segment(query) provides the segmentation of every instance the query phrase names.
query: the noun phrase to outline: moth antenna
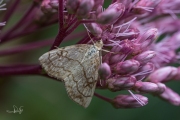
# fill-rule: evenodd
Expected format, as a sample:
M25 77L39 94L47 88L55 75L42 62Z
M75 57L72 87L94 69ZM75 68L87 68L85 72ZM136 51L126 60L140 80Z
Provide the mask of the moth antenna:
M90 38L90 39L94 45L95 45L95 44L89 33L90 32L85 24L84 25L87 31L87 33Z

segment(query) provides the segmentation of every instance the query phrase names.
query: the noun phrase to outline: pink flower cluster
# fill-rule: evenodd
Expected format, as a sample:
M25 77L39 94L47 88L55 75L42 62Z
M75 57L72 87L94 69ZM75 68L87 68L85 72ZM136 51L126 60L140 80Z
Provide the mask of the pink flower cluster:
M31 13L24 17L26 19L31 17L32 23L36 22L41 24L42 26L38 25L31 26L28 32L33 32L41 27L51 25L58 22L59 24L59 31L53 43L52 41L36 43L39 48L47 45L51 45L51 50L57 48L54 46L59 46L62 41L66 41L68 36L74 38L70 35L79 25L83 25L85 29L84 32L79 33L76 37L83 36L77 44L93 44L92 41L102 40L104 45L102 52L102 63L99 69L99 80L96 88L104 89L108 89L114 92L124 90L128 90L130 94L124 95L119 95L112 99L100 95L95 93L96 96L110 103L117 108L132 108L144 106L148 103L148 98L143 95L144 93L148 93L158 97L174 105L179 106L180 104L180 95L164 84L167 82L175 80L180 80L180 68L178 67L180 58L178 50L180 46L180 21L178 17L180 10L179 6L180 2L179 0L111 0L110 5L106 8L103 7L105 0L34 0L33 4L29 12L33 11L33 18ZM19 65L0 67L0 71L0 75L38 74L48 76L40 71L43 69L39 65ZM0 55L5 55L19 52L22 50L29 50L33 49L34 42L26 48L22 46L18 49L0 51ZM8 33L1 37L2 43L12 38L26 33L23 32L13 36ZM35 6L41 6L40 10ZM176 63L176 67L172 65ZM5 69L1 72L1 68ZM13 31L14 27L10 30Z
M104 44L103 49L110 51L111 52L103 52L102 61L103 62L99 69L100 81L97 86L98 88L109 89L112 91L128 90L132 95L119 95L111 101L116 108L139 107L147 104L148 100L145 96L132 94L131 90L140 94L149 93L157 96L169 102L174 105L180 105L180 96L164 84L166 82L172 80L179 80L179 68L169 65L173 63L178 63L178 53L177 51L180 46L180 34L178 24L179 26L179 21L176 15L180 12L178 6L180 3L178 0L173 1L167 0L133 0L112 0L111 4L105 9L103 8L104 0L65 0L64 9L64 15L73 15L80 21L85 21L87 22L82 22L89 33L91 33L92 40L97 40L102 39ZM89 38L85 40L82 40L78 43L87 43L91 42ZM49 5L51 4L56 0L49 0ZM171 32L171 35L167 34Z

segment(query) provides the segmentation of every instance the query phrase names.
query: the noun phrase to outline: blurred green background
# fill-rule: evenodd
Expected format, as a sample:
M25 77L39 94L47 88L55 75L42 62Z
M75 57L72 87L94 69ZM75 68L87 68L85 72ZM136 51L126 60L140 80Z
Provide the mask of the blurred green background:
M95 97L93 97L92 101L89 107L85 109L74 102L69 98L64 87L63 83L45 77L29 75L22 76L9 76L0 78L0 120L145 120L169 120L171 119L176 120L180 120L180 107L174 106L168 103L163 101L156 97L150 95L146 95L149 99L149 104L141 108L127 109L116 109L111 105L100 99ZM38 59L43 53L47 52L50 46L42 48L23 53L10 56L1 57L0 59L1 65L14 63L18 62L25 63L38 63ZM19 44L23 44L27 42L30 42L38 40L42 40L46 38L54 38L57 33L57 25L54 25L36 33L23 37L7 44L2 44L0 47L3 48L10 48ZM32 1L26 0L26 4L22 7L20 11L14 15L9 23L8 22L7 28L9 27L19 19L22 14L20 13L27 9L26 5L30 3ZM99 94L113 98L117 95L122 94L122 92L113 93L107 90L95 90ZM16 105L18 108L23 105L23 110L22 114L7 113L6 110L13 110L13 105ZM171 88L180 94L180 86L179 82L173 82L166 84ZM62 45L63 46L75 43L79 38L77 40L73 40ZM76 31L81 30L82 26ZM127 91L124 93L129 94Z
M38 76L21 76L17 77L9 77L3 80L7 80L5 83L1 83L0 96L1 96L0 100L0 119L3 120L111 120L145 120L143 119L150 120L169 120L171 119L176 120L180 119L179 111L180 113L180 108L169 104L155 97L149 96L149 104L141 108L127 109L115 109L109 104L95 97L93 99L89 107L85 109L69 99L65 90L63 83L46 78ZM6 110L13 110L13 105L16 105L17 107L24 106L22 114L7 113ZM95 90L99 94L111 97L115 97L115 94L121 94L119 93L112 93L106 90ZM175 83L168 85L175 90L180 91L179 84Z

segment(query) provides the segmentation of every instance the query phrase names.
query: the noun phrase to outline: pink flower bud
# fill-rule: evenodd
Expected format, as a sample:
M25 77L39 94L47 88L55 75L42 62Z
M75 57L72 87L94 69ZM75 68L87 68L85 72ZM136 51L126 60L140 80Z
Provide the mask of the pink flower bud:
M95 36L99 38L101 37L102 31L101 27L97 24L95 23L89 23L87 24L86 25L86 26L91 33Z
M149 62L155 55L155 52L153 51L146 51L134 57L134 59L140 62L140 64L145 64Z
M152 12L153 8L162 0L140 0L140 2L139 0L135 6L134 5L132 10L134 13L141 14L148 12Z
M148 80L155 83L158 82L166 82L172 79L177 75L178 71L178 69L176 67L168 66L166 67L165 67L158 69L149 75Z
M94 0L81 0L77 10L76 14L79 18L83 18L88 16L90 11L91 11L94 5Z
M142 105L131 95L118 95L118 96L114 98L113 103L112 103L115 108L133 108L142 107ZM148 98L144 96L136 94L134 95L139 98L139 100L143 101L146 105L148 102Z
M145 82L137 81L134 86L133 89L134 90L137 92L143 93L147 93L160 94L164 92L166 88L166 86L165 85L161 83L157 83Z
M177 32L174 34L173 35L167 42L167 46L168 44L169 46L172 50L175 50L179 48L180 46L180 32ZM179 26L178 24L177 26ZM173 26L173 28L174 28L174 27Z
M109 61L111 65L114 64L115 64L122 61L126 58L128 54L130 54L133 48L132 49L132 45L130 41L126 40L125 40L118 46L116 45L115 47L114 45L111 51L111 52L115 53L116 54L113 54L111 54L111 56L109 60ZM118 54L117 55L116 53L120 53Z
M45 13L50 13L57 12L57 10L53 8L50 4L51 1L49 0L43 0L41 4L41 10Z
M43 12L41 11L43 10L37 9L35 15L34 16L34 20L37 22L41 22L41 23L46 21L50 18L45 17L45 13ZM46 12L47 12L47 11L46 10Z
M115 88L118 88L120 90L125 89L129 89L133 87L136 81L136 78L133 76L123 76L116 78L116 79L113 84Z
M101 7L102 8L104 1L105 0L97 0L93 1L95 2L93 9L96 10L100 5Z
M133 28L129 28L129 29L123 31L127 31L125 33L120 31L120 33L116 33L116 37L121 40L125 40L126 39L130 40L135 39L139 36L140 31L137 29ZM117 32L118 32L118 31L117 30Z
M172 79L179 81L180 79L180 67L177 68L177 73L175 77Z
M123 62L119 62L114 68L115 72L119 74L130 74L138 70L140 65L141 64L137 61L132 59L131 60L127 60Z
M161 2L161 0L141 0L139 1L138 1L136 5L146 7L155 7L157 5L159 5L157 4Z
M117 45L115 46L113 46L112 50L111 48L111 52L117 53L121 51L120 50L123 48Z
M117 55L112 55L110 58L110 62L109 60L110 64L110 65L115 64L123 60L127 55L125 54L115 54Z
M149 63L146 64L141 67L138 71L139 72L147 71L151 71L154 70L154 64L149 62Z
M164 93L163 91L163 93L159 95L159 97L166 101L167 101L172 104L176 106L179 106L180 104L180 96L175 92L169 88L167 87L165 91Z
M104 80L108 78L111 74L111 70L108 64L106 63L102 63L100 67L99 68L99 72L98 70L100 78Z
M121 45L113 45L113 49L112 47L111 52L118 53L125 53L126 54L130 52L131 50L132 52L133 47L132 49L133 43L127 39L125 40L124 40L119 44Z
M58 0L50 0L50 3L49 3L54 9L58 9L59 5L59 4ZM66 1L64 1L64 5L65 5Z
M95 5L93 9L95 9L96 12L95 13L96 16L102 12L102 6L99 6L95 8Z
M121 76L117 78L111 78L106 81L108 89L110 89L112 91L118 91L126 89L129 89L133 87L136 81L136 78L133 76Z
M79 5L79 0L67 0L66 5L67 11L71 14L75 13L76 12Z
M157 36L157 34L158 30L156 28L152 28L150 29L145 33L143 34L138 42L140 44L141 48L139 49L143 49L143 50L150 46Z
M132 75L136 76L137 81L138 80L142 80L148 76L149 74L153 72L154 68L154 64L150 63L148 63L140 67L140 69L134 74Z
M101 24L111 24L115 22L119 17L123 15L125 8L125 6L121 3L116 2L112 4L108 7L108 8L97 16L97 22Z
M102 61L108 64L111 64L109 63L111 56L111 54L113 53L108 53L102 57Z

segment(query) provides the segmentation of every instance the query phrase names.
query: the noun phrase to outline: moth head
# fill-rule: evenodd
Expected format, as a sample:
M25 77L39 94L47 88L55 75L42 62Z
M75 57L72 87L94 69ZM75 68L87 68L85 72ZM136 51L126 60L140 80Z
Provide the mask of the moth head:
M101 50L103 46L103 41L101 40L99 40L94 43L95 47L99 50Z

